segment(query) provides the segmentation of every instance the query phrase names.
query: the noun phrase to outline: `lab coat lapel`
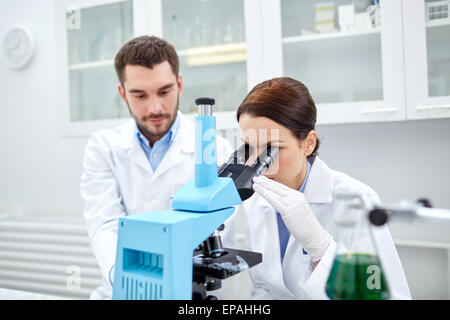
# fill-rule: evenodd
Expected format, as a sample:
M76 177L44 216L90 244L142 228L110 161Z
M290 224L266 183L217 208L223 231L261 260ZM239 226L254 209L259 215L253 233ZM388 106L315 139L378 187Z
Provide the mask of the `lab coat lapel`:
M152 180L156 179L166 171L182 162L184 160L180 153L193 154L195 149L195 130L194 125L179 112L177 113L180 118L180 126L177 133L172 142L172 144L158 166L155 172L153 170L141 146L136 134L137 134L134 120L130 122L126 129L126 139L124 139L123 146L126 151L126 155L130 160L143 169L152 176Z
M333 198L333 189L334 179L331 170L320 158L316 157L311 168L310 172L304 192L305 197L309 202L314 213L317 215L317 205L322 204L331 203ZM294 265L299 265L306 261L303 257L302 244L296 241L294 237L291 235L286 249L284 261L295 261ZM283 270L285 269L285 265L283 262Z
M137 137L134 124L131 122L129 127L127 129L127 139L125 142L125 151L128 158L137 165L145 170L148 174L153 175L153 171L147 158L143 150Z
M308 297L307 293L302 290L298 285L299 282L306 281L307 274L310 268L310 260L307 255L303 254L302 246L292 235L289 240L288 247L286 251L282 266L284 281L287 289L297 298L303 298Z
M291 295L291 291L286 287L282 269L280 251L280 244L278 234L278 228L276 214L275 210L261 197L256 206L256 213L263 209L264 213L264 225L259 227L263 228L266 227L266 233L262 228L258 233L261 238L257 243L263 244L262 248L258 248L263 254L263 261L279 261L279 263L269 264L271 270L266 270L266 274L271 276L266 278L271 284L271 289L274 296L286 297Z
M194 125L179 112L178 115L180 118L180 126L166 154L165 154L156 170L152 180L155 180L165 172L177 165L181 163L185 160L184 154L193 154L195 151L195 129Z
M311 167L310 173L305 187L304 194L309 204L318 204L331 203L333 199L334 179L331 169L318 157L316 157Z

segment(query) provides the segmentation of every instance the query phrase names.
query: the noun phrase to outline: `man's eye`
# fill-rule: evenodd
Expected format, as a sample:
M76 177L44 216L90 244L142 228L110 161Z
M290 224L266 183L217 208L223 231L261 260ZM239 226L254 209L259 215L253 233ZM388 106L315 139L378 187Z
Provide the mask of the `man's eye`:
M164 95L168 94L168 91L164 91L160 92L160 95Z
M141 99L145 96L143 95L137 95L139 96L135 96L135 98Z

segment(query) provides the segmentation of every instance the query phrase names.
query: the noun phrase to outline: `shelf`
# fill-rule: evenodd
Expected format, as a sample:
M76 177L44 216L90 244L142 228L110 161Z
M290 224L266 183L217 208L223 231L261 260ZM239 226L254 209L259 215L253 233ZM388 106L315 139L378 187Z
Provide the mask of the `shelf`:
M179 57L186 57L190 60L188 64L192 66L197 65L205 65L225 63L241 62L246 60L246 51L247 47L246 43L230 43L228 44L224 44L191 48L178 51ZM74 64L69 66L69 70L79 70L107 66L112 66L115 62L112 60L101 60L98 61Z
M421 241L406 239L394 239L394 241L395 245L402 246L413 247L430 248L441 249L450 250L450 243L444 242L429 241L419 240Z
M199 47L191 48L179 51L178 52L179 57L185 57L186 61L186 65L190 67L211 65L232 63L243 62L247 60L246 52L247 46L245 42L241 43L233 43Z
M368 35L379 34L381 29L377 28L375 29L370 29L358 31L347 31L337 32L323 33L319 33L308 35L295 36L282 38L282 44L295 43L320 40L341 38L348 37L355 37Z
M113 60L101 60L99 61L90 62L84 63L74 64L69 66L69 70L78 70L94 68L98 67L111 66L115 63L114 62Z
M245 42L241 42L243 43L237 43L221 44L208 46L196 47L178 51L178 55L180 56L197 55L207 54L224 53L229 52L246 50L247 46Z
M426 22L426 27L431 27L446 26L450 26L450 19L437 19L435 20Z

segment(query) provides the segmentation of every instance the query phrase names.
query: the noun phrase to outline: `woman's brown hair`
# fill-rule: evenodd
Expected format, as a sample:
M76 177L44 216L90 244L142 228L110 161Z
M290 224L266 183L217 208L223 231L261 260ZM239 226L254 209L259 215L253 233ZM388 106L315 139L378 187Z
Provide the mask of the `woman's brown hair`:
M237 110L237 120L239 121L240 116L245 113L258 117L266 117L287 128L300 140L305 139L309 132L315 129L317 113L315 104L306 86L299 81L288 77L281 77L265 81L255 86L247 95ZM319 139L317 139L315 148L310 156L316 156L319 145Z

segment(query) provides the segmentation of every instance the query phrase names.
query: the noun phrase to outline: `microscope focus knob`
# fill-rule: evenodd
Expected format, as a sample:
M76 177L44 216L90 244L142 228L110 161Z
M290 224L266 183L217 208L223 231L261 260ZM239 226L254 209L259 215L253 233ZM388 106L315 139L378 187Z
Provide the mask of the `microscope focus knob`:
M381 226L385 224L388 220L388 214L385 209L375 208L369 212L369 220L373 225L377 226Z

